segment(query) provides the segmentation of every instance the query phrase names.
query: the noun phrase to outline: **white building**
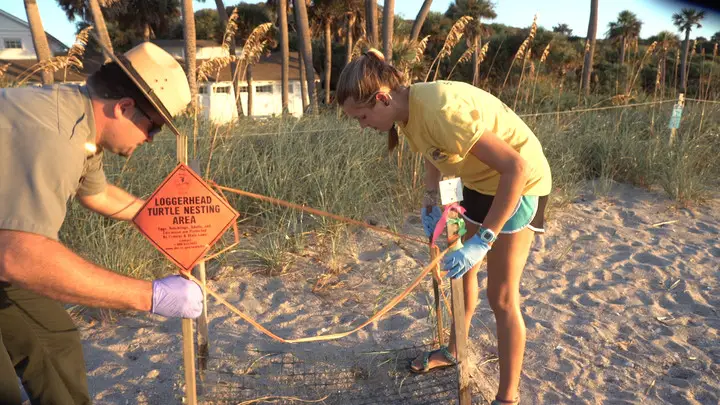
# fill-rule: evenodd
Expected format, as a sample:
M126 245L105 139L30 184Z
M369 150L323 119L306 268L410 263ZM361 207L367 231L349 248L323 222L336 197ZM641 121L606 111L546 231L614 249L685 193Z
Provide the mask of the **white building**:
M240 99L244 114L248 113L248 90L253 91L253 117L268 117L282 114L282 101L281 76L282 62L280 53L276 52L268 56L261 57L260 61L252 67L252 89L248 89L248 85L245 77L237 79L240 92ZM221 69L217 77L212 77L209 82L199 84L199 104L202 108L205 117L218 123L225 123L237 118L236 98L232 84L230 66ZM303 115L300 83L299 56L297 52L291 52L289 58L289 91L288 110L291 115L298 117ZM213 41L197 41L196 54L197 65L201 66L206 60L225 56L222 46ZM153 42L177 58L184 67L184 40L153 40ZM316 89L319 89L320 77L315 73ZM240 53L242 49L238 48L236 52Z
M27 22L0 9L0 59L5 60L37 60L36 54L29 25ZM51 35L46 33L51 51L54 55L68 52L68 47L60 41Z
M282 114L282 79L281 75L282 63L281 53L277 52L270 55L262 57L258 63L252 66L252 88L248 88L246 79L238 80L238 85L243 112L247 115L248 111L248 91L252 91L253 99L252 117L268 117ZM230 74L230 67L225 67L215 80L201 85L199 89L200 104L203 108L205 116L209 119L222 123L227 122L237 117L237 110L235 106L235 95ZM299 65L299 56L297 52L291 52L290 56L288 86L288 113L299 118L303 114ZM320 77L315 73L316 90L320 88ZM198 66L202 63L199 59Z
M196 58L198 61L208 59L225 56L225 53L222 48L221 44L211 40L196 40ZM178 59L184 60L185 56L185 45L184 40L152 40L150 41L162 48L173 56Z

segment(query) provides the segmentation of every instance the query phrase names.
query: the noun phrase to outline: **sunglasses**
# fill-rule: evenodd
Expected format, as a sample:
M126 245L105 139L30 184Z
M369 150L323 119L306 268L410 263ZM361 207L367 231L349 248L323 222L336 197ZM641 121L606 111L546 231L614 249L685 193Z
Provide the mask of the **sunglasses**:
M151 122L151 126L148 131L148 138L152 140L162 129L163 124L158 124L142 109L136 106L136 109L141 113Z

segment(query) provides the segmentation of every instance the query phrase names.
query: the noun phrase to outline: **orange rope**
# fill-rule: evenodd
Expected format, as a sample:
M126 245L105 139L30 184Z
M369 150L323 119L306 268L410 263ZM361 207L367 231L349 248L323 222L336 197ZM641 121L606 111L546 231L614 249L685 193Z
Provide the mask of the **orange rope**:
M431 272L439 281L440 287L442 287L439 265L440 260L451 249L448 248L434 258L410 284L404 291L394 298L384 307L364 322L352 330L344 332L318 336L293 339L284 339L275 334L241 311L221 296L209 288L191 275L187 274L190 279L196 282L204 289L204 293L212 296L231 311L272 339L285 343L297 343L332 340L341 338L357 332L384 315L405 298L413 289L417 287L425 276ZM279 199L219 185L211 180L207 180L210 184L219 190L221 194L225 191L286 207L333 219L350 224L359 226L390 235L397 238L428 245L429 243L418 238L402 235L380 227L370 225L364 222L344 217L302 205L292 203ZM236 232L236 243L212 256L214 257L225 251L237 243L237 229ZM442 292L445 304L450 310L450 306L444 292ZM438 249L431 246L431 249Z
M309 213L334 219L338 221L367 228L372 230L390 235L397 238L428 245L428 242L414 237L399 234L383 228L367 224L367 223L316 209L274 198L237 189L227 187L219 185L212 180L208 180L208 183L221 190L264 201L274 204L303 211Z
M299 338L295 339L285 339L275 334L266 328L231 304L221 296L206 286L204 288L204 293L212 296L231 311L274 340L284 343L299 343L334 340L350 335L362 329L387 313L407 296L413 289L417 287L425 276L436 268L442 258L450 249L447 249L441 253L427 266L423 270L411 283L403 292L394 298L386 305L364 322L352 330L333 334ZM188 273L188 277L202 287L202 283Z

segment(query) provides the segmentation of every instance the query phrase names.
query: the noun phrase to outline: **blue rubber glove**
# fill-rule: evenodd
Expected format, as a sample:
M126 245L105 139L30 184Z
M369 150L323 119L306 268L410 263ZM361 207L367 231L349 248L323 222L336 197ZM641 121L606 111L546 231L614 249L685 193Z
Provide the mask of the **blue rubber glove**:
M425 233L428 238L432 237L434 231L442 215L441 209L437 206L433 206L431 211L428 213L425 206L421 208L421 217L423 226Z
M448 271L447 276L453 279L461 277L476 264L480 262L486 255L490 248L488 244L480 239L477 234L465 242L463 247L453 252L446 255L443 259L443 268Z
M168 317L177 317L194 319L201 315L203 308L203 295L202 290L199 285L178 275L174 275L161 279L153 281L152 285L153 289L151 313L157 314Z

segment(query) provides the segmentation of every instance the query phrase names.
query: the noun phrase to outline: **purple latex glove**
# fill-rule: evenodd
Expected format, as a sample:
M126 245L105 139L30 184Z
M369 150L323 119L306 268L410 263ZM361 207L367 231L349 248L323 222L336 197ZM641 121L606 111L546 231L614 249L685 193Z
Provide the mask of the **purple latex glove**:
M202 290L199 285L178 275L175 275L153 281L153 292L151 313L162 315L167 317L196 318L201 315L203 308L203 295Z

